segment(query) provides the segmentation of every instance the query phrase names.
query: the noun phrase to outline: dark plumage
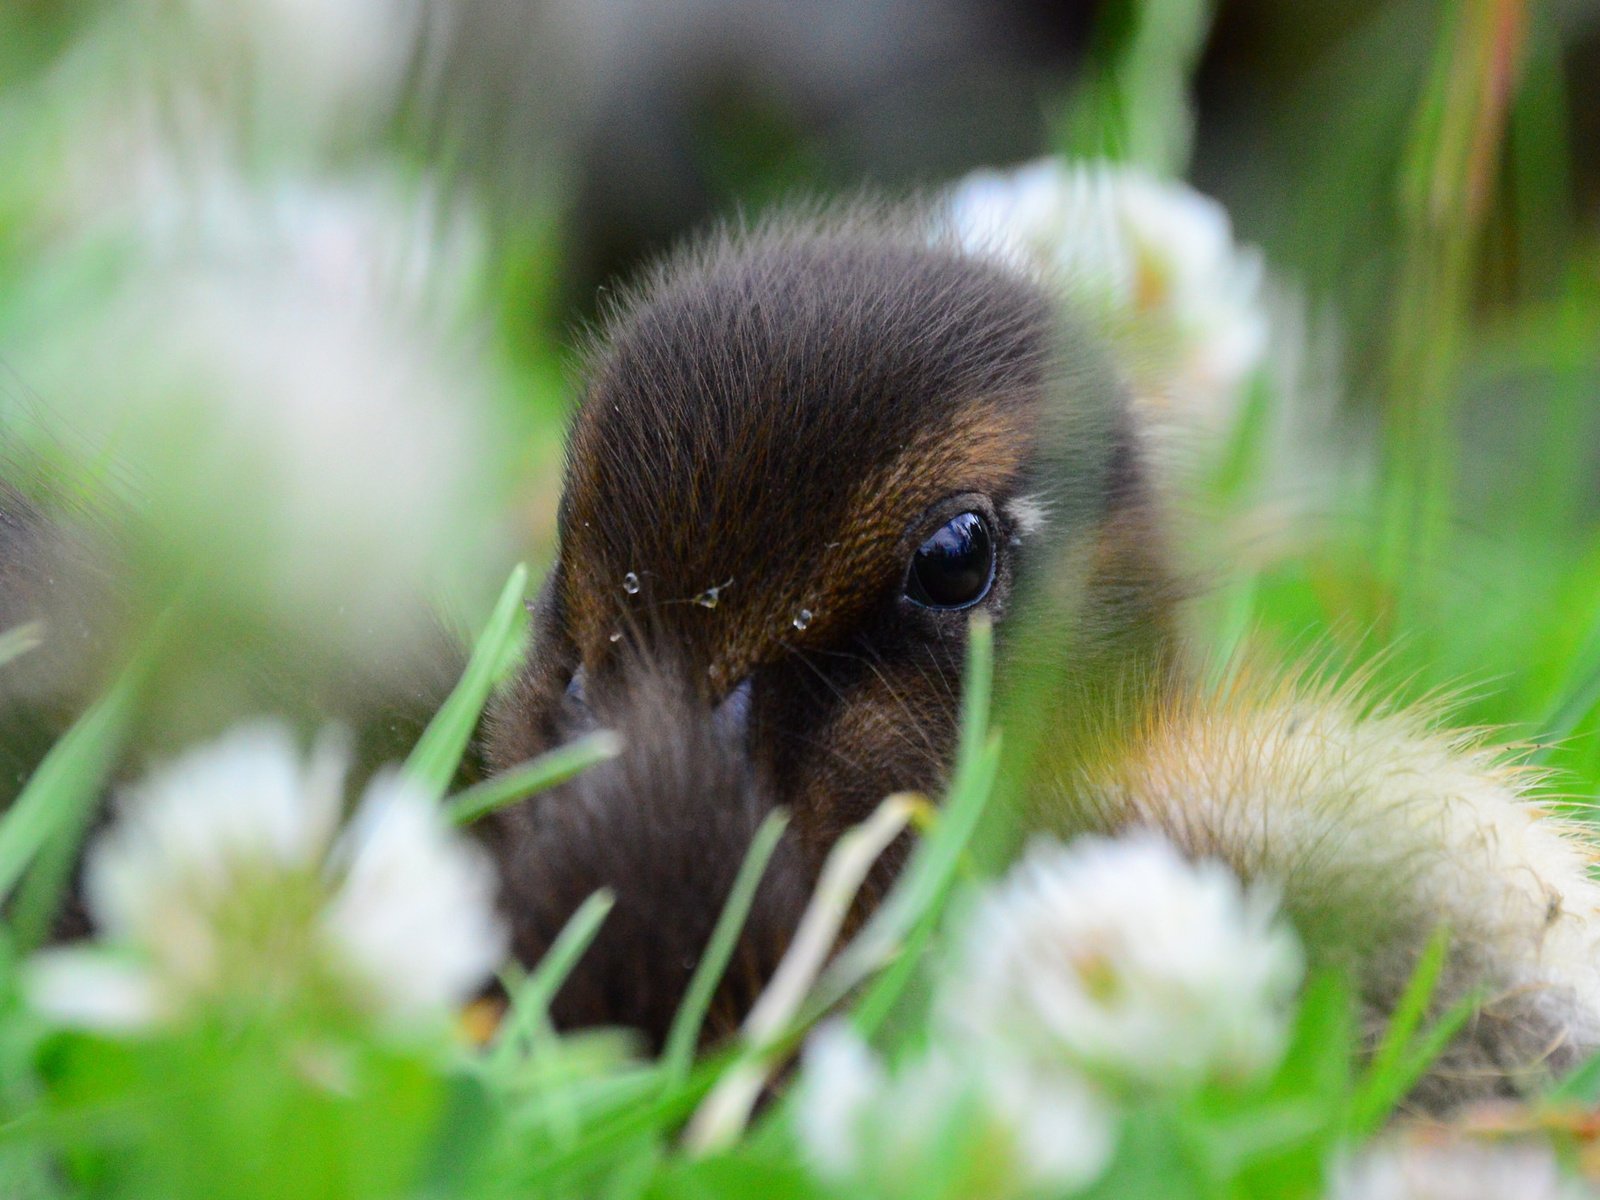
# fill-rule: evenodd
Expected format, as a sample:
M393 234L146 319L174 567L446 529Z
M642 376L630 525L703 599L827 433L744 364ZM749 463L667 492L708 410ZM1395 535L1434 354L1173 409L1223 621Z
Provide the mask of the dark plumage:
M1061 324L1049 295L1017 274L927 241L917 221L855 215L724 233L660 266L618 305L588 354L587 389L569 441L558 562L535 607L535 642L526 670L492 713L487 744L495 766L510 766L593 724L617 729L631 748L620 768L594 774L505 818L495 833L520 949L533 958L585 894L605 884L621 889L616 920L562 998L561 1015L578 1024L624 1018L660 1037L682 985L760 816L780 805L792 814L790 846L769 906L746 939L750 961L770 967L827 848L893 790L938 792L953 751L968 612L922 608L905 595L908 564L922 542L958 513L978 512L995 539L995 582L981 603L998 618L1020 605L1036 557L1087 556L1091 594L1066 623L1077 675L1106 667L1146 670L1166 642L1168 593L1127 410L1096 349ZM638 979L648 1001L591 980ZM734 979L747 997L759 976Z

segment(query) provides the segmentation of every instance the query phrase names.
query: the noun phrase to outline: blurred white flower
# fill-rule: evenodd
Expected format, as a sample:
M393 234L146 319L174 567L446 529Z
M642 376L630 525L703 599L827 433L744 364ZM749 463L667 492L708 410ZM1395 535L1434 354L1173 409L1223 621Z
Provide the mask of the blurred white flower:
M192 259L248 267L272 266L313 292L342 303L389 312L397 319L436 320L444 331L470 313L480 298L489 260L486 234L461 193L447 197L425 178L409 182L379 170L345 173L337 181L311 174L284 172L253 178L230 166L227 146L189 146L181 159L176 150L157 150L144 166L138 204L121 204L103 214L101 228L129 239L136 257L158 264Z
M1220 204L1180 182L1162 180L1138 167L1048 158L1008 171L980 170L954 185L942 215L958 244L973 252L993 255L1062 287L1077 314L1105 335L1138 400L1154 415L1199 430L1228 434L1236 420L1247 382L1263 363L1268 341L1263 264L1258 251L1235 244L1228 214Z
M85 291L43 298L15 363L49 400L54 442L76 460L59 466L103 488L107 461L132 495L117 497L140 521L125 543L159 581L188 577L223 611L377 669L410 659L432 631L426 602L442 586L477 586L499 556L498 472L506 445L494 381L461 335L482 276L482 242L463 212L374 176L340 188L304 178L257 188L239 174L210 168L173 176L152 191L105 242L117 267L83 282Z
M72 947L41 952L28 962L22 981L31 1006L61 1025L111 1034L136 1033L169 1013L170 1008L152 972L139 963L123 961L107 953L94 953Z
M327 739L303 760L287 728L275 725L244 726L160 768L122 795L123 815L92 847L85 866L85 900L101 932L110 940L138 946L148 953L164 986L182 992L206 987L219 971L225 931L213 919L247 875L296 876L314 873L339 823L345 765L343 752Z
M401 1021L437 1015L466 999L500 962L506 938L493 909L494 879L482 850L450 833L436 805L398 774L381 775L368 786L355 817L336 843L347 759L343 749L327 738L306 758L284 725L245 725L153 772L119 798L119 818L88 853L85 890L89 911L107 945L53 949L34 957L24 978L32 1004L61 1023L122 1030L175 1014L194 1002L246 993L267 1002L331 986L346 1004Z
M1332 1194L1333 1200L1586 1200L1593 1200L1596 1192L1565 1174L1548 1144L1525 1142L1485 1143L1423 1130L1365 1152L1339 1171Z
M364 133L395 110L406 66L415 49L423 17L422 0L178 0L168 11L186 21L175 28L151 27L148 33L165 32L175 43L165 57L168 69L225 86L243 87L253 121L284 125L292 137L337 133L349 126Z
M469 847L441 820L438 805L403 775L391 772L375 778L332 857L341 872L339 888L321 918L322 927L375 999L399 1015L439 1011L465 1000L499 962L505 950L505 936L494 910L495 877L476 846Z
M215 108L190 90L167 96L156 86L152 71L108 54L103 41L90 36L69 48L40 81L30 123L4 130L9 155L26 167L13 182L27 243L35 250L51 251L112 221L133 219L153 197L172 189L191 169L206 169L231 146L228 128Z
M1271 894L1245 887L1219 863L1188 863L1161 837L1140 833L1113 840L1087 836L1068 846L1037 843L1009 876L979 900L962 930L937 1000L937 1018L952 1035L992 1053L1016 1055L1040 1068L1089 1071L1094 1077L1149 1088L1179 1089L1213 1079L1244 1080L1274 1067L1281 1055L1303 966L1298 941L1279 920Z
M863 1158L864 1119L878 1104L889 1083L887 1073L868 1045L845 1024L834 1020L812 1032L805 1045L800 1076L795 1095L797 1127L806 1150L821 1171L832 1177L845 1177L860 1169Z
M364 139L374 111L392 109L417 33L421 0L166 0L160 4L114 6L59 54L15 113L0 96L0 149L22 166L0 189L0 199L17 198L28 245L49 247L68 235L119 223L145 229L156 216L179 225L199 215L214 235L216 218L237 223L242 212L235 178L246 168L254 182L277 179L264 190L295 193L297 175L330 168L352 177L361 205L385 204L366 182L379 155L321 154L322 134L351 122ZM425 254L407 265L423 268L434 261ZM326 209L328 196L312 196L313 203ZM413 237L407 250L426 244ZM441 225L434 234L455 233Z
M796 1126L804 1148L821 1176L865 1189L874 1195L894 1195L912 1185L922 1167L955 1137L977 1152L965 1157L980 1169L970 1188L957 1188L948 1194L995 1198L1080 1187L1098 1177L1109 1162L1115 1143L1115 1115L1080 1078L1039 1073L1004 1055L964 1056L946 1047L916 1058L892 1075L848 1026L838 1021L819 1028L807 1042L795 1100Z
M20 227L20 244L32 251L52 250L110 225L142 229L162 213L185 219L196 198L204 204L244 163L257 173L305 170L329 157L321 152L330 138L370 140L378 117L393 110L407 59L417 39L419 0L165 0L159 4L109 6L64 48L21 99L0 96L0 149L16 167L0 189L0 201ZM348 169L348 146L339 155Z

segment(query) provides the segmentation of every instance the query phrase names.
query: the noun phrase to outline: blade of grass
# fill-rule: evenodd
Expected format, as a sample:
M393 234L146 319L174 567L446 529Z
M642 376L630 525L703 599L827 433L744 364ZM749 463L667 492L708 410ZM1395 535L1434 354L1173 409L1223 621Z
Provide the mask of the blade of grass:
M490 1056L490 1070L502 1070L510 1066L519 1048L534 1040L547 1026L549 1005L595 938L616 900L610 890L601 890L588 897L568 921L536 968L521 981L508 986L509 1010L496 1036Z
M1600 1054L1587 1059L1564 1078L1548 1093L1547 1098L1551 1102L1576 1104L1591 1109L1600 1103Z
M769 1071L770 1044L787 1030L808 995L873 864L907 826L913 807L907 795L893 795L881 803L871 818L844 834L830 851L818 883L783 960L745 1020L742 1032L744 1050L739 1061L726 1073L692 1118L685 1136L685 1146L693 1153L706 1154L729 1146L743 1130Z
M969 634L961 737L953 780L935 834L920 843L897 884L860 933L831 964L818 990L817 1003L831 1006L908 947L920 948L928 939L959 872L963 854L972 839L993 792L1000 763L999 736L988 734L993 672L992 625L984 618L974 618ZM867 1021L881 1021L910 977L910 966L888 973L863 1002Z
M1567 683L1541 723L1538 749L1531 758L1536 762L1547 761L1552 751L1575 732L1584 718L1600 704L1600 625L1590 633L1570 669Z
M622 750L621 737L610 731L601 730L586 735L464 790L446 802L446 814L456 825L466 825L487 815L568 780L592 766L616 757Z
M11 912L11 931L17 951L27 953L45 942L69 887L72 873L116 754L132 720L132 711L171 632L180 618L177 608L158 618L105 699L126 681L127 697L110 701L123 710L115 718L114 744L104 748L105 762L76 803L63 804L56 813L57 823L44 839L23 878ZM77 754L83 751L66 747L66 753ZM30 628L22 625L14 633Z
M645 1143L632 1154L624 1154L611 1171L611 1178L599 1200L632 1200L644 1196L663 1159L663 1148L659 1142L652 1141Z
M994 650L992 621L985 614L977 613L969 622L967 656L963 686L963 705L958 757L952 792L959 790L964 784L987 740L992 699Z
M1416 1084L1420 1081L1458 1033L1475 1014L1483 1003L1485 993L1481 989L1470 992L1455 1003L1421 1035L1414 1039L1386 1081L1386 1094L1374 1096L1370 1108L1375 1122L1368 1131L1376 1133Z
M1567 263L1564 244L1574 220L1574 149L1568 136L1573 114L1559 19L1544 6L1529 6L1526 58L1522 85L1508 114L1507 163L1516 241L1516 260L1522 298L1536 303L1560 277ZM1544 496L1561 503L1571 502L1574 491L1546 492ZM1569 488L1577 483L1560 471L1554 472Z
M757 891L788 822L787 815L780 812L769 815L756 832L714 929L670 1028L662 1056L667 1078L675 1082L687 1077L703 1024L717 985L722 978L754 902Z
M852 1023L863 1036L870 1037L882 1027L908 986L937 927L937 916L956 874L953 869L947 878L929 873L930 884L924 893L928 898L921 905L907 904L906 912L925 914L913 924L890 955L887 965L869 987L850 1015ZM975 777L972 787L985 804L992 791L1002 763L998 738L992 740L987 750L981 775ZM841 988L855 986L844 970L827 982ZM955 848L955 859L958 864L965 848L964 843ZM866 969L871 960L865 953L859 961L860 969ZM977 812L973 817L971 828L975 828L982 809L976 800Z
M30 621L18 625L0 634L0 668L42 644L44 628L42 622Z
M1106 158L1137 163L1161 174L1182 175L1190 158L1194 132L1194 111L1189 95L1190 79L1210 29L1212 5L1205 0L1123 0L1107 7L1097 25L1088 80L1066 114L1063 131L1056 138L1071 157Z
M67 733L54 744L0 822L0 903L7 899L35 859L57 838L67 839L66 851L69 862L131 723L137 700L150 671L160 635L154 635L95 704L91 705Z
M1393 1013L1377 1049L1352 1098L1349 1133L1358 1138L1369 1136L1380 1128L1395 1105L1399 1103L1475 1007L1479 998L1472 996L1457 1004L1426 1033L1416 1036L1439 983L1448 954L1451 940L1448 928L1441 926L1429 941Z
M404 765L408 774L437 796L442 797L455 773L493 688L503 679L519 655L527 618L524 601L528 578L527 566L519 564L511 573L484 628L475 645L462 678L416 744Z
M963 853L977 827L992 790L1000 764L998 738L988 734L993 674L993 629L988 617L977 613L970 622L960 741L948 805L934 835L920 844L899 881L860 934L835 959L814 988L811 983L833 941L850 901L818 905L837 862L839 884L868 867L918 810L919 796L890 797L867 824L846 835L831 853L820 884L785 961L746 1022L747 1053L694 1114L685 1144L701 1154L725 1145L742 1130L764 1077L771 1048L843 998L864 978L890 961L896 952L925 944L959 870ZM897 971L872 1000L875 1010L888 1011L910 973L910 967ZM829 918L833 927L812 937L803 965L796 951L816 910L819 930ZM790 978L780 979L793 958L796 963ZM862 835L860 842L845 844L853 835Z
M697 1065L685 1082L663 1088L653 1100L619 1104L609 1113L592 1119L578 1138L537 1157L529 1165L527 1180L538 1185L537 1195L565 1195L558 1187L572 1177L591 1173L630 1144L649 1136L661 1136L689 1116L739 1059L736 1052L725 1052Z
M1428 597L1427 585L1441 565L1443 544L1450 527L1455 456L1454 399L1465 337L1470 326L1471 281L1494 188L1508 108L1516 93L1527 17L1525 0L1458 0L1441 8L1443 25L1432 70L1419 100L1402 173L1401 215L1405 230L1388 364L1385 459L1378 563L1380 576L1401 601L1403 622L1411 606Z

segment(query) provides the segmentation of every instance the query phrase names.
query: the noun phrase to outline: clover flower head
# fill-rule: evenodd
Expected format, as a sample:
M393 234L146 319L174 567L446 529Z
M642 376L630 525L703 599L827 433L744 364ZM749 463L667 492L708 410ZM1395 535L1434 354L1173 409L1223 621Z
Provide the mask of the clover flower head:
M978 901L963 929L937 1003L939 1018L953 1036L971 1039L1005 1053L1137 1087L1171 1089L1253 1077L1275 1066L1284 1047L1293 1003L1302 975L1302 955L1295 935L1279 921L1272 893L1244 886L1220 863L1185 861L1168 842L1151 833L1115 839L1085 837L1069 845L1037 843L1008 877Z
M119 817L90 849L86 869L86 904L104 943L47 950L31 961L25 983L36 1007L62 1023L111 1030L139 1029L206 1003L298 1003L329 995L342 1007L398 1023L422 1022L467 999L502 959L507 939L493 908L494 876L482 851L449 831L436 804L401 774L381 774L366 788L350 825L338 833L347 758L338 740L325 736L308 757L301 754L289 729L277 723L242 726L156 770L119 797Z
M956 184L948 194L942 216L946 232L968 251L994 256L1060 287L1075 314L1105 336L1138 401L1154 415L1196 429L1228 433L1238 414L1247 382L1265 360L1268 342L1263 263L1257 251L1237 245L1226 209L1182 182L1159 179L1141 168L1097 162L1072 163L1050 157L1007 171L979 170Z

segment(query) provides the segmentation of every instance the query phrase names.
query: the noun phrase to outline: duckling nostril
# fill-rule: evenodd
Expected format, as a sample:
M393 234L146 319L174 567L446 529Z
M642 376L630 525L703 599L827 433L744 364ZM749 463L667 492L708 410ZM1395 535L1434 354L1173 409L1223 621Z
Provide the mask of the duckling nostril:
M721 736L733 743L742 744L747 733L752 701L752 680L747 677L734 687L716 708L713 714L713 725Z

